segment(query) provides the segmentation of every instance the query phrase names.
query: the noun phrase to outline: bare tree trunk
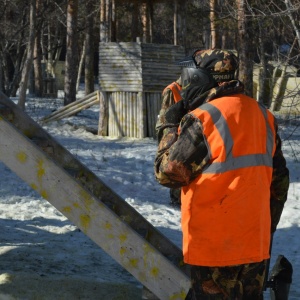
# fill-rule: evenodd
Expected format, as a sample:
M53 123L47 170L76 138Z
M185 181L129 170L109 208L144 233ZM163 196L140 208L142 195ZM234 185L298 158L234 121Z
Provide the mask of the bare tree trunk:
M86 19L86 23L85 44L85 67L84 71L85 77L85 94L87 95L93 92L94 92L94 37L93 33L94 27L94 16L93 14ZM88 2L88 3L86 8L88 13L92 11L92 2Z
M142 40L145 44L147 42L148 34L148 29L147 31L148 24L147 7L147 3L143 3L142 1L141 6L141 10L142 26L143 31L142 36Z
M13 96L15 97L18 89L20 85L21 75L21 71L24 65L24 63L27 51L23 52L22 45L22 40L21 38L19 44L17 47L17 57L16 62L14 65L14 74L13 79L14 80L10 81L9 86L8 95Z
M76 87L76 92L78 92L80 83L81 73L82 75L83 66L85 61L86 51L86 42L85 39L83 44L82 51L80 58L78 70L77 74Z
M4 89L3 80L4 76L2 75L4 74L3 69L3 61L2 52L0 52L0 92L5 92Z
M55 27L54 44L54 48L52 45L52 49L51 51L54 58L53 64L53 68L55 71L56 62L59 60L62 49L61 44L62 46L62 42L65 37L62 29L62 25L61 24L57 24Z
M18 40L16 48L16 58L14 62L14 71L13 78L11 81L8 74L6 74L7 85L8 89L7 90L7 95L10 96L16 96L17 91L20 85L21 75L21 71L24 65L25 58L26 54L26 49L24 52L23 46L23 42L25 38L23 34L23 30L22 29L17 37ZM27 19L26 17L26 13L24 10L22 17L22 23L21 27L23 28ZM8 55L4 58L9 59Z
M274 83L273 88L274 100L273 100L271 105L270 110L275 111L279 111L281 107L285 92L286 88L287 80L287 73L288 61L290 60L291 54L293 50L297 41L297 37L295 37L294 41L289 51L288 56L286 62L282 64L280 77L278 79L275 86L275 84ZM276 76L276 74L274 71L274 76ZM275 83L275 78L274 81Z
M219 37L217 25L216 21L217 19L216 7L217 5L217 0L210 0L209 5L210 3L210 15L211 33L211 47L212 49L216 48L220 48Z
M105 20L106 12L106 0L100 0L100 42L107 42L106 38L106 29L105 31L106 23L106 18Z
M153 2L150 0L148 0L148 37L149 43L152 43L153 41Z
M138 27L139 29L138 23L139 9L139 5L138 0L134 0L133 5L132 19L131 28L131 39L134 43L135 42L138 36Z
M184 47L185 49L187 48L186 45L186 1L184 0L178 0L177 6L178 4L177 19L178 17L177 22L177 32L178 36L177 41L178 39L178 45L180 45Z
M116 1L114 0L112 0L111 7L111 36L110 38L111 42L115 42L117 38L116 37L117 32L116 31Z
M3 83L3 91L9 98L10 94L10 88L9 81L10 83L9 76L9 69L7 61L7 56L8 56L4 51L2 52L3 54L1 58L2 59L2 63L3 69L2 68Z
M296 35L297 39L298 47L300 47L300 35L299 26L298 24L297 26L296 21L293 16L291 12L292 5L290 0L286 0L284 1L285 3L288 11L288 15L290 19L291 23ZM299 20L298 19L298 23L299 25Z
M268 88L267 83L267 62L265 54L265 50L264 35L265 34L264 29L262 24L259 24L259 43L260 65L260 71L258 77L258 95L257 99L259 103L264 104L266 103L271 96L270 93L270 88Z
M100 97L99 100L100 107L99 108L99 115L98 134L100 136L107 136L107 124L108 112L107 93L105 92L99 91L98 96Z
M2 71L1 77L2 75L3 91L7 96L9 96L9 76L7 60L7 55L3 50L1 54L1 57L0 55L2 62L1 68L2 67L1 73Z
M67 15L67 42L66 40L67 48L65 68L65 76L64 99L64 106L76 100L76 82L77 78L78 58L78 53L77 30L78 6L78 0L68 0Z
M248 21L246 15L246 0L236 0L238 9L238 43L239 65L239 79L244 83L245 87L245 93L249 96L253 96L253 50L251 38L249 37L249 33L251 30L251 25Z
M41 97L43 93L43 78L42 74L41 57L40 39L40 35L39 31L37 35L36 35L34 47L34 85L35 95L39 97Z
M100 42L108 42L112 41L113 37L115 34L115 22L116 21L111 18L115 18L114 11L115 7L115 3L114 0L100 0Z
M109 42L111 41L111 0L106 0L106 17L105 15L106 21L106 28L105 26L106 32L106 41Z
M173 15L174 24L173 28L174 32L174 45L178 45L178 0L175 0L174 3L174 17Z
M53 43L51 37L51 25L49 21L47 28L47 39L48 37L47 43L48 41L47 50L47 67L46 65L47 72L47 76L54 77L55 72L54 71L54 66L52 48Z
M55 32L53 36L53 28L51 23L48 19L47 23L47 26L45 26L41 27L46 29L45 33L43 29L40 30L42 31L41 36L46 36L47 38L47 45L44 44L44 40L42 38L40 43L41 47L42 55L42 59L45 63L45 72L47 77L55 78L55 69L56 63L59 59L61 51L61 47L62 41L65 37L62 37L61 23L55 24Z
M226 49L228 48L227 45L226 40L227 42L228 36L225 34L227 33L223 31L222 33L221 40L221 47L222 49Z
M41 97L43 93L43 77L41 63L42 56L41 45L41 29L40 31L41 26L37 26L36 37L35 35L34 52L34 62L33 60L34 66L34 85L35 95L39 97ZM41 0L37 0L36 6L37 10L36 12L38 16L41 8Z
M36 0L31 0L30 3L30 27L29 38L27 48L27 55L25 63L22 71L22 75L20 84L20 88L18 106L23 110L25 110L26 94L27 87L29 75L31 68L33 57L34 46L35 36L36 11Z

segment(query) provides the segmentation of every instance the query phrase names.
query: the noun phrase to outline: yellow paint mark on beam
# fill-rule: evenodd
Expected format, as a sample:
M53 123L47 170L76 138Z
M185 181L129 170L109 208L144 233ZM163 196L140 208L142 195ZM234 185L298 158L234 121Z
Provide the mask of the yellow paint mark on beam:
M112 227L111 223L107 222L104 224L104 228L108 230L110 230Z
M120 234L119 237L121 243L124 243L127 239L127 234Z
M90 223L91 220L89 215L81 215L80 218L80 223L82 226L84 231L87 231L88 227L89 227Z
M80 207L79 203L75 202L74 204L73 202L73 206L76 208L80 208L81 206Z
M144 254L143 256L144 264L147 265L148 259L148 255L149 253L153 253L154 251L148 244L144 243L143 246Z
M149 244L145 243L143 245L144 252L145 254L152 253L154 252L153 248L151 248Z
M85 205L87 209L89 209L93 202L93 201L89 193L84 190L81 190L80 192L80 196L83 198L84 202Z
M17 154L17 158L21 163L25 163L26 162L28 157L26 153L24 152L20 152L18 153Z
M70 212L71 214L72 208L70 206L66 206L62 208L62 212L65 213L69 214Z
M181 292L173 294L169 299L170 300L177 300L182 299L182 300L186 298L186 292L182 290Z
M120 255L122 256L126 253L126 249L122 247L120 249Z
M37 175L38 179L41 179L45 174L45 170L43 164L44 164L43 160L39 160L37 168L38 169L37 171Z
M138 265L138 259L130 259L129 262L130 266L134 268L136 268Z
M153 267L150 272L150 273L153 277L157 277L159 273L159 269L157 267Z
M37 191L38 188L36 184L35 183L31 183L30 186L33 190Z
M46 190L41 190L40 194L43 198L47 200L48 198L48 194Z

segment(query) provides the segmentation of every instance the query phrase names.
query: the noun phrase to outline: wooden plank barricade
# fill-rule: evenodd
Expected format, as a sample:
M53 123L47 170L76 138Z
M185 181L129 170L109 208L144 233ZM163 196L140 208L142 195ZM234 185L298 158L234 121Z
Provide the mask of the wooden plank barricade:
M182 262L181 250L164 236L134 209L101 181L98 177L82 164L68 151L58 143L41 127L4 95L0 92L0 160L15 173L68 218L73 223L77 226L90 238L128 271L147 288L160 299L184 299L190 284L187 269Z
M71 116L75 114L84 109L86 109L96 104L100 101L99 91L96 91L92 93L67 105L61 108L47 116L42 119L42 122L47 123L53 121L57 121L63 118Z
M99 68L98 77L100 90L107 95L108 113L108 136L123 136L139 138L150 137L156 137L155 127L161 104L161 94L165 87L178 78L181 72L180 68L176 63L186 56L184 47L176 45L134 42L99 42Z

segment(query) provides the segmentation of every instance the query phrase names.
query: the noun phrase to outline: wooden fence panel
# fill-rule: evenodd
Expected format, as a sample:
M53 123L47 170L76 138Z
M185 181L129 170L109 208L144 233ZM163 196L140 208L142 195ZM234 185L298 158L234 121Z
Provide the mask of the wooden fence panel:
M155 137L155 125L160 108L160 98L162 90L169 84L178 78L181 72L180 67L175 63L185 56L183 47L173 45L141 43L109 42L109 43L99 43L99 79L100 91L108 93L108 136L123 136L140 138L147 137Z
M145 137L144 122L145 122L144 113L144 99L142 93L132 92L113 92L108 94L108 136L123 136L141 138Z
M136 93L132 92L113 92L108 94L108 136L124 136L138 138L151 137L155 137L155 126L161 103L161 93L144 93L140 92Z

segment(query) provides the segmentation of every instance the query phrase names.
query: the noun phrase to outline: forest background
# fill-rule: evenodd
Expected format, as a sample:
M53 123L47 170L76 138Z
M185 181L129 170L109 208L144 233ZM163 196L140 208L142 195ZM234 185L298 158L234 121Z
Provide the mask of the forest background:
M86 94L93 92L98 73L99 42L134 42L138 39L144 43L171 44L183 46L187 55L200 48L223 48L237 51L239 58L239 79L246 85L246 94L253 96L253 72L255 63L259 68L258 80L260 87L255 97L273 110L278 110L278 103L282 103L285 78L299 75L300 61L299 57L300 39L300 0L278 0L274 1L256 0L176 0L172 1L160 0L127 0L67 0L0 0L1 11L0 16L0 90L10 97L15 95L19 88L19 105L25 110L26 92L30 88L30 94L38 97L43 94L44 78L54 76L55 65L60 61L64 61L64 105L75 101L80 79L84 81ZM292 104L293 116L299 112L298 85L288 95L293 98ZM274 89L278 90L274 97Z
M0 0L0 91L10 97L17 97L17 103L23 110L27 109L26 98L43 97L45 78L53 78L55 68L60 61L64 63L63 101L65 105L75 101L80 81L84 82L85 94L91 94L98 85L99 59L99 42L135 42L139 40L147 43L182 45L187 56L200 48L224 48L236 51L239 57L239 78L245 85L247 94L256 98L280 117L281 125L285 122L292 126L285 139L295 161L299 163L299 138L293 143L289 143L299 131L299 111L300 107L298 79L300 72L300 0L277 0L273 1L257 0L173 0L142 0L85 0ZM292 88L287 89L287 78L295 78L295 83ZM288 105L283 105L285 96L289 98ZM254 83L255 69L257 78Z

